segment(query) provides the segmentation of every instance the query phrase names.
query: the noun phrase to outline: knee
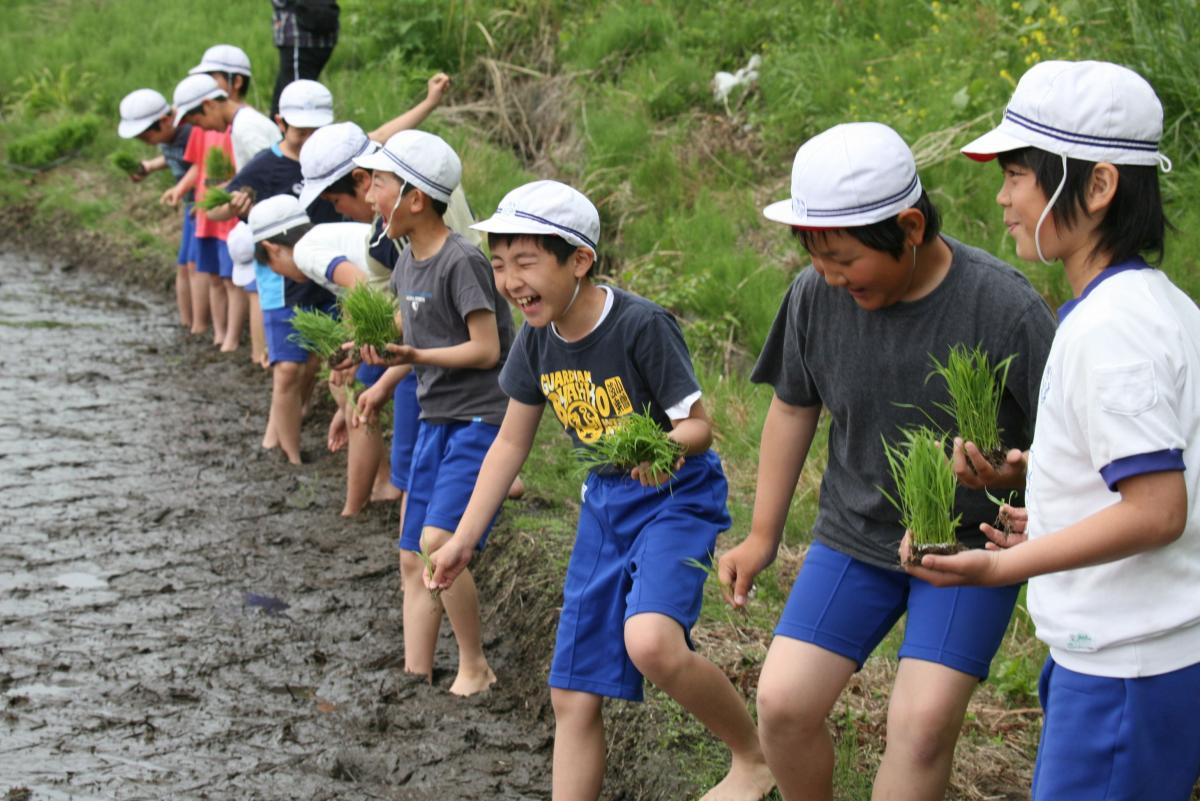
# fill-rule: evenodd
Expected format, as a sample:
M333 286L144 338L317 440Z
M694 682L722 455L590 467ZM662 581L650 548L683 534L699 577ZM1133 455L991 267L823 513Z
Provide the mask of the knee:
M418 553L407 550L400 550L400 567L402 583L404 587L410 586L413 581L420 582L424 564Z
M805 694L797 692L789 683L774 680L770 673L763 671L757 688L756 705L760 731L765 739L785 732L792 735L804 735L824 731L826 712L806 702Z
M654 683L660 685L679 673L684 668L690 652L682 635L682 630L678 623L660 615L636 615L627 621L624 631L624 637L627 654L640 672Z
M929 767L939 764L951 756L961 727L961 718L933 705L917 703L905 703L889 712L887 727L887 751L894 755L902 754L907 762L915 767Z
M291 389L298 383L301 373L302 365L294 362L280 361L275 364L274 369L274 380L277 388L282 389Z
M601 698L593 694L551 687L551 700L557 726L585 728L596 725L601 721Z

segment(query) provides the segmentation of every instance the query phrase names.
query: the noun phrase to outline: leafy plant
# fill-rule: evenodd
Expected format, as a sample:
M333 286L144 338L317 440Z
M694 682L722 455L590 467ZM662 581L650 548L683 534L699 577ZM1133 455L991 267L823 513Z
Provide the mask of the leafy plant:
M1001 431L998 421L1000 405L1009 368L1016 354L1010 355L992 367L986 352L979 346L970 349L960 343L950 348L945 365L931 356L934 367L926 380L936 375L944 378L951 402L934 404L954 418L959 436L965 441L974 443L993 464L999 465L1003 463L1005 455L1001 440Z
M195 203L196 207L206 211L211 211L211 210L228 203L232 200L232 194L220 187L208 187L203 198Z
M919 549L931 546L949 546L957 544L956 531L962 516L952 517L957 480L946 456L944 439L937 432L925 427L902 430L900 443L893 445L883 440L885 454L896 488L895 496L880 488L884 496L900 513L900 523L912 533L912 542L915 558Z
M66 157L92 141L98 132L101 124L99 119L91 114L80 117L73 117L47 129L40 130L14 140L9 144L7 150L8 160L15 164L37 169L51 166L57 161Z
M339 303L343 318L356 346L370 345L382 354L386 351L386 346L397 342L401 336L395 324L395 307L393 297L385 291L370 286L365 282L360 282L341 295Z
M210 184L221 184L231 179L235 173L235 168L229 156L224 149L218 146L211 146L205 154L205 181Z
M346 325L326 312L310 309L298 309L290 322L294 332L288 336L289 340L305 350L326 359L340 351L342 345L351 339L350 333Z
M683 448L678 442L671 440L650 414L648 408L642 413L635 413L624 416L616 427L604 433L596 443L588 447L575 448L574 454L584 470L613 467L623 470L629 470L643 463L647 463L651 472L673 478L675 474L675 466Z

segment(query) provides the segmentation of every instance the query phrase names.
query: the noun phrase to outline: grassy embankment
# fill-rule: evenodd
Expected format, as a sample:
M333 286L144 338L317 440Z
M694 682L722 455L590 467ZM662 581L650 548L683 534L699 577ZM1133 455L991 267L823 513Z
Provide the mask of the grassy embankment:
M999 172L956 156L956 147L993 122L1026 65L1050 58L1098 58L1129 63L1152 81L1166 105L1165 150L1177 166L1163 181L1170 215L1178 230L1170 239L1165 267L1194 297L1200 294L1193 254L1200 248L1200 105L1197 6L1188 0L1054 3L995 0L960 4L892 2L775 3L519 0L502 10L468 0L344 0L342 41L324 75L342 117L374 125L423 97L425 78L439 68L455 74L456 89L428 126L457 145L465 163L464 185L478 212L489 212L507 189L532 177L561 177L594 198L603 216L601 268L613 280L660 302L680 314L699 364L730 479L734 526L723 545L743 537L751 512L758 432L770 394L745 380L784 289L805 259L783 230L762 220L760 207L787 194L791 155L803 139L841 121L872 119L891 124L915 147L925 183L943 212L947 232L1016 262L993 201ZM257 68L250 102L267 105L276 62L265 4L18 0L8 5L0 71L4 146L63 120L98 114L101 132L73 158L46 173L0 170L0 203L28 207L41 219L103 231L140 255L161 255L166 286L175 220L153 202L165 179L134 188L106 162L111 151L148 152L115 136L116 102L133 87L154 86L167 95L208 44L230 40L246 49ZM953 783L953 798L1023 797L1037 726L1035 683L1043 652L1020 609L993 672L970 711ZM817 442L796 495L779 563L762 580L749 616L725 612L713 587L695 638L750 693L770 632L809 535L825 448ZM576 480L564 437L548 428L526 473L534 499L508 518L508 529L538 568L528 584L552 588L561 574L571 538ZM840 798L864 799L882 746L887 693L897 641L894 634L834 710ZM654 742L678 757L686 781L709 783L723 771L719 749L672 704L655 695L646 709L615 711L615 748L630 750ZM756 90L714 104L707 82L718 69L734 71L756 53L764 57ZM1065 301L1068 290L1057 269L1021 265L1053 304ZM638 725L652 729L652 740L627 736Z

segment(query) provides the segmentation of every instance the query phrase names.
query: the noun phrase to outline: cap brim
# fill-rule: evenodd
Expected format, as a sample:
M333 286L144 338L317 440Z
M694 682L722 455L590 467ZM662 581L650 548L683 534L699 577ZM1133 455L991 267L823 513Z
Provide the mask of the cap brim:
M960 149L960 152L974 160L983 162L993 160L998 154L1029 147L1029 143L997 128L979 137Z
M334 114L330 111L323 111L301 110L302 111L280 112L280 116L288 125L299 128L318 128L330 124L334 121Z
M122 120L118 126L118 136L124 139L132 139L149 128L160 117L156 116L152 116L136 120Z
M234 263L232 274L232 280L235 285L239 287L247 286L255 280L256 274L253 258L249 261L244 263L238 262Z
M762 213L767 219L792 226L802 225L806 222L799 217L793 211L791 199L779 201L771 204L764 208Z
M377 170L394 173L398 174L396 164L384 154L380 148L371 153L358 157L353 160L353 164L358 167L369 170Z
M335 175L327 178L311 181L306 179L298 196L298 201L301 207L307 210L329 186L342 177L341 175Z

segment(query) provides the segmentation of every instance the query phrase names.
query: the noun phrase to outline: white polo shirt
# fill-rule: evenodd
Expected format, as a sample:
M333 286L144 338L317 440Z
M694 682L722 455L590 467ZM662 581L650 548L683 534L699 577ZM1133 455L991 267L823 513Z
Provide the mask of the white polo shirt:
M1080 296L1060 309L1060 321L1043 374L1027 482L1028 532L1031 540L1057 531L1121 500L1115 488L1120 479L1151 472L1183 469L1188 491L1188 520L1183 535L1171 545L1110 563L1035 577L1029 581L1028 603L1040 639L1047 643L1056 662L1071 670L1092 675L1127 678L1158 675L1200 662L1200 503L1200 346L1200 309L1167 278L1140 259L1109 267Z
M230 128L230 133L235 169L240 171L250 160L261 151L282 140L282 135L277 125L265 115L249 106L242 106L235 113Z
M374 261L369 254L369 244L373 227L368 223L341 222L315 225L297 242L293 250L293 259L298 269L310 280L332 292L339 293L343 289L332 281L332 274L337 265L343 262L349 262L370 275L369 264Z

